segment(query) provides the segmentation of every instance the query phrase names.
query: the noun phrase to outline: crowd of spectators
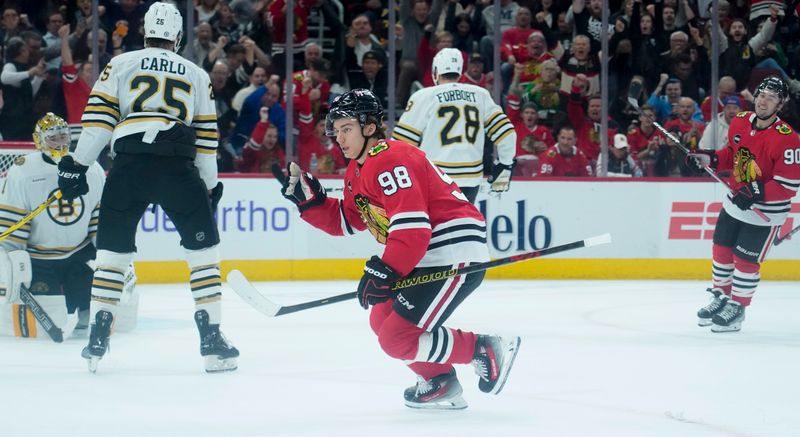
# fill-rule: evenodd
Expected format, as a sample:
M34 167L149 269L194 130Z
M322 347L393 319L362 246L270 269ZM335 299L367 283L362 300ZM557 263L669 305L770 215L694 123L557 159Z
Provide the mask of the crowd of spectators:
M388 105L389 57L396 59L396 97L398 117L411 92L432 85L431 60L444 47L461 49L466 64L461 81L492 89L495 80L501 81L502 103L517 131L517 175L592 176L605 163L610 174L626 176L695 176L682 155L654 126L653 119L678 136L688 148L718 149L725 146L727 126L738 111L750 109L753 88L765 75L781 75L794 95L799 94L800 37L799 0L718 0L719 29L711 29L711 0L501 0L499 12L491 0L398 0L397 24L390 30L386 0L193 0L178 0L178 9L194 6L191 39L183 42L182 54L208 71L215 94L220 134L219 169L224 172L267 172L273 162L285 163L287 140L295 143L300 166L321 174L342 173L346 160L324 130L325 111L334 97L352 88L370 88ZM100 70L116 55L143 47L142 19L152 0L99 0L98 17L92 15L91 0L20 0L3 4L0 31L4 64L0 78L0 132L4 140L29 140L36 120L49 110L66 118L76 136L92 83L91 28L97 19ZM608 155L601 156L600 50L603 8L609 8ZM294 59L286 58L285 17L287 5L294 8ZM719 78L711 79L711 31L719 31ZM794 98L785 105L780 116L797 129L800 123ZM641 115L626 100L633 82L641 86ZM711 80L718 84L717 114L711 114ZM389 33L397 36L396 53L388 53ZM491 71L496 50L502 61L500 71ZM292 117L295 132L285 132L286 117ZM324 21L324 31L309 26L314 19ZM292 77L284 78L287 62L292 64ZM292 114L287 113L287 97L292 99ZM708 126L716 118L716 132ZM493 44L499 31L501 44ZM496 13L501 26L494 28Z

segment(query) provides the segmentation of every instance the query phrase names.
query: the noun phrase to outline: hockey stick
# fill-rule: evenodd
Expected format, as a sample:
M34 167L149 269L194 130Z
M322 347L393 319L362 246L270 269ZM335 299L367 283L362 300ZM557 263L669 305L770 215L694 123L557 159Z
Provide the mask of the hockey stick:
M54 342L59 343L63 342L63 332L54 322L34 297L30 293L26 287L21 286L20 291L20 298L25 305L29 307L34 316L41 326L45 329L47 333Z
M62 197L61 191L57 190L46 200L36 208L0 234L0 241L4 240L14 232L33 219L33 218L46 209L54 202Z
M628 100L629 104L641 115L645 115L639 106L638 101L638 96L642 90L642 83L635 81L629 85ZM673 134L668 131L653 118L648 117L657 129L662 133L689 157L693 154L689 149L682 144ZM697 161L708 174L718 182L722 184L728 188L730 194L735 194L731 186L725 181L708 165L696 158L692 158ZM750 209L763 220L767 223L771 221L764 212L756 208Z
M800 225L798 225L798 226L794 228L786 234L781 237L777 237L774 242L775 247L776 246L780 245L783 241L790 239L791 239L791 236L800 231Z
M590 247L610 243L611 236L609 233L554 247L534 251L458 268L452 268L428 274L401 279L394 284L392 289L397 290L424 283L443 280L456 276L468 274L522 261L585 247ZM356 298L357 292L352 292L298 304L283 306L275 303L260 293L244 275L238 270L232 270L227 276L228 285L246 302L262 313L270 317L274 317Z

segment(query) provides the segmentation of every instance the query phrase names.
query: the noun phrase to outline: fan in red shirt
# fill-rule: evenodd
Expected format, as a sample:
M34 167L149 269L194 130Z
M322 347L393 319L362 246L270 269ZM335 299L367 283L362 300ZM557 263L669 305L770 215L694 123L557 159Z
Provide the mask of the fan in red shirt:
M417 52L420 66L422 71L421 82L424 87L430 87L435 85L433 81L432 70L432 62L436 54L444 48L453 48L453 37L451 33L446 31L437 32L432 43L430 39L430 33L433 28L433 24L427 24L425 30L425 35L420 41ZM467 55L463 51L459 51L464 61L463 64L467 64Z
M333 174L343 172L346 166L345 160L341 150L325 133L325 118L315 118L311 112L311 102L307 94L295 98L300 122L299 126L298 159L300 167L311 170L312 155L316 156L317 160L316 174Z
M368 89L356 89L344 94L334 101L326 122L326 134L335 137L345 156L350 159L345 176L343 199L328 198L319 181L294 163L289 165L289 177L282 191L283 196L298 206L303 220L332 235L342 235L367 230L385 247L381 256L374 256L367 261L357 292L359 303L366 309L372 306L369 321L383 351L391 357L402 361L419 376L420 382L404 391L405 404L412 408L437 409L462 409L467 407L453 364L473 364L479 375L479 387L483 392L496 394L500 391L507 377L520 343L520 337L487 336L443 326L449 315L482 281L484 273L479 272L447 278L412 282L396 291L392 285L407 276L416 278L452 268L487 261L486 224L481 214L450 178L432 163L420 149L404 142L384 139L382 124L384 112L379 99Z
M65 25L58 29L58 34L61 39L62 75L62 86L67 112L66 120L70 127L72 137L76 138L80 135L81 125L81 119L91 92L91 87L94 83L92 79L92 67L91 62L85 62L76 66L73 60L72 51L69 45L69 41L70 25ZM106 110L102 108L94 108L90 106L88 110Z
M568 126L564 126L559 129L558 136L558 141L555 145L542 155L540 166L540 176L593 176L593 170L592 166L584 153L577 148L576 143L576 133L573 127Z
M484 65L484 61L479 53L472 53L469 57L469 62L465 71L459 80L460 83L465 83L475 85L487 89L490 87L490 79L489 75L483 72Z
M739 331L745 318L745 308L750 304L760 280L760 267L791 209L791 203L800 187L800 139L795 131L777 115L789 97L789 88L783 80L774 75L762 80L755 90L754 112L744 111L732 119L728 132L728 146L718 151L704 151L711 159L710 165L716 169L731 171L727 181L733 191L723 199L723 208L717 220L713 238L712 255L712 286L708 290L713 296L712 301L698 311L698 325L711 327L712 332ZM766 221L752 210L759 209L770 221ZM695 154L690 161L696 165Z
M271 166L276 162L283 166L285 162L285 153L278 144L278 132L277 127L269 123L268 119L269 109L263 106L259 111L260 120L255 126L250 139L243 149L241 158L236 159L235 162L237 171L244 173L264 173L271 172Z
M516 156L532 154L531 152L523 148L522 145L526 138L532 136L538 145L535 149L535 154L538 156L550 147L555 144L555 139L548 127L538 124L538 114L536 105L531 102L527 102L520 107L520 97L514 94L509 94L507 99L508 101L506 112L516 131L517 139Z

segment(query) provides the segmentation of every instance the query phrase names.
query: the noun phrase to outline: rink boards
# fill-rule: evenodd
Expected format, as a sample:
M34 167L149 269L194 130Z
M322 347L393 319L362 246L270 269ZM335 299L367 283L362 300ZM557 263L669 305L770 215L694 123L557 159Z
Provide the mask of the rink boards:
M510 191L499 196L488 193L488 187L483 187L477 201L487 220L487 237L492 257L502 257L575 241L608 232L612 234L613 244L574 251L491 270L488 275L492 278L537 279L567 278L578 279L704 279L710 275L711 238L726 188L714 182L626 181L611 179L575 181L513 181ZM361 275L364 259L383 250L368 233L345 237L329 236L302 221L294 205L283 198L274 178L223 178L225 190L218 212L223 270L240 269L253 280L330 279L357 279ZM188 273L177 231L160 208L146 212L139 225L136 262L137 274L141 282L175 282L188 280ZM764 279L800 280L800 233L793 239L773 247L761 271ZM781 231L781 236L800 223L800 198L795 197L789 218ZM322 185L342 189L342 179L328 179Z

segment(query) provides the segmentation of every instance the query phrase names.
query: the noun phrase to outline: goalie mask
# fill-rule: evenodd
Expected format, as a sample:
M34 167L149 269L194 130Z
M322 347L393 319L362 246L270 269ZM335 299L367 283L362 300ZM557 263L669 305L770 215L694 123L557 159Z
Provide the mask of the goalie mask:
M60 117L52 113L48 113L38 121L33 134L33 138L36 148L43 153L49 156L54 162L58 163L62 157L68 154L71 140L69 127L65 121Z

